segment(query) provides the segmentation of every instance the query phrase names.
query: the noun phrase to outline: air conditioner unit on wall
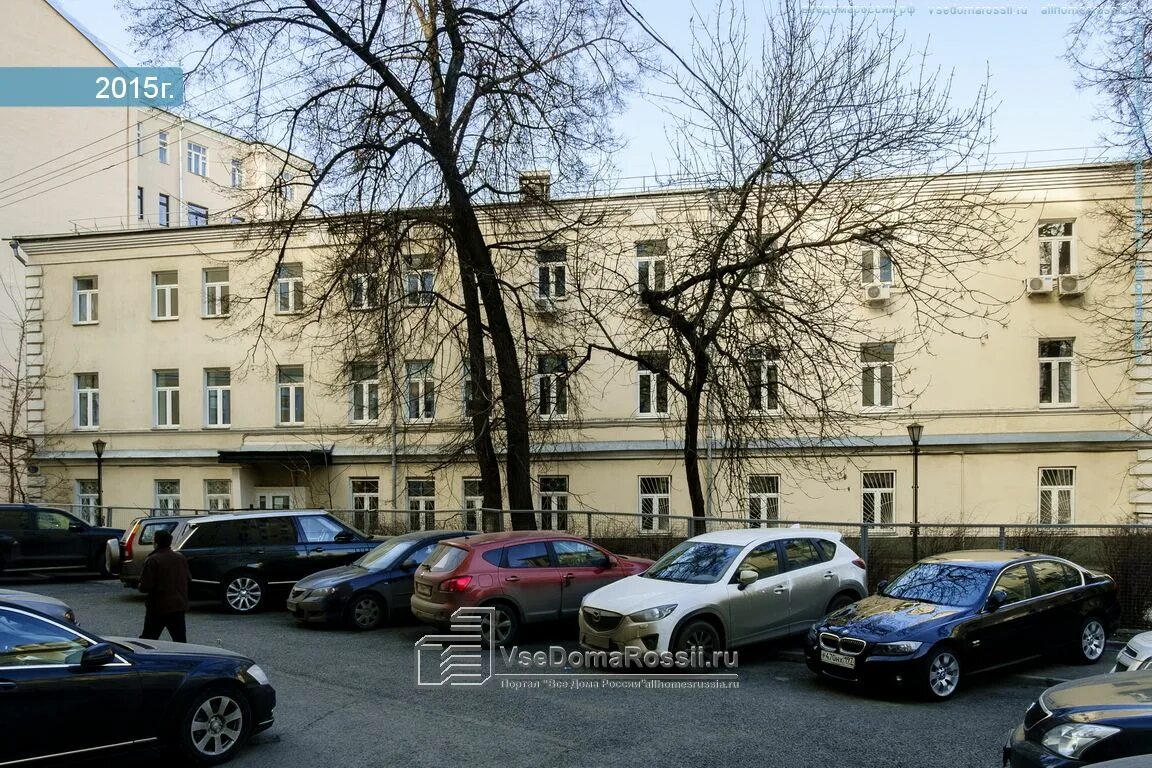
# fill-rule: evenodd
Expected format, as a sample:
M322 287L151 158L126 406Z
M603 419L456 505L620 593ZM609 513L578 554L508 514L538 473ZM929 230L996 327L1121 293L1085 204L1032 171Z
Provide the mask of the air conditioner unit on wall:
M891 285L886 283L875 283L864 286L863 291L863 299L866 303L873 304L879 304L888 302L891 297Z
M547 314L556 312L556 307L555 300L550 297L539 297L534 300L534 308L537 313Z
M1041 275L1028 278L1026 281L1026 292L1030 295L1050 294L1053 290L1053 277L1050 275Z
M1086 281L1083 277L1076 275L1064 275L1059 278L1058 287L1061 296L1081 296L1085 291L1086 285Z

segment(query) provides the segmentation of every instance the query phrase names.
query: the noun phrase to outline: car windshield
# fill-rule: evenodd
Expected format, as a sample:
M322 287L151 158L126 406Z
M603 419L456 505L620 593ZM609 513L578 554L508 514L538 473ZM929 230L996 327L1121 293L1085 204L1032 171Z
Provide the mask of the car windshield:
M714 583L720 579L741 550L741 547L715 543L687 541L677 546L662 557L641 575L648 578L677 582L703 584Z
M978 604L986 592L994 574L991 570L947 563L920 563L911 567L884 588L882 594L889 597L943 605L969 607Z
M370 551L354 562L354 564L369 570L378 571L386 570L392 567L399 556L405 549L410 540L392 539Z

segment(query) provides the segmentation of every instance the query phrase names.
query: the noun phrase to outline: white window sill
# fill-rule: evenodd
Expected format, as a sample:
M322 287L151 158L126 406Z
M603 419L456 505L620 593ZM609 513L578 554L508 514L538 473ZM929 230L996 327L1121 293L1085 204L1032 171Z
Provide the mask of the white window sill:
M227 430L231 428L232 424L206 424L204 428L211 430Z
M642 420L658 420L668 418L669 415L666 411L661 413L637 413L635 418Z
M176 424L174 425L154 425L152 429L155 431L175 431L179 430L181 425Z
M408 419L403 420L405 424L418 425L425 425L432 424L436 421L434 417L432 418Z
M179 316L166 316L164 317L155 317L151 318L152 322L166 322L179 320Z
M379 426L379 418L374 419L364 420L349 420L349 426L366 427L372 427Z
M97 319L93 321L73 321L73 326L83 326L98 325L99 321Z
M302 314L304 310L275 310L272 314L279 316L289 316Z
M1042 403L1038 404L1038 408L1042 410L1062 410L1075 409L1079 407L1078 404L1073 402L1074 403Z
M75 426L72 431L83 432L97 432L100 428L98 424L94 426Z
M298 422L279 422L275 425L279 428L283 428L298 427L304 426L304 421Z
M545 415L537 414L538 421L550 422L555 421L568 421L568 414L549 414Z
M779 408L775 409L769 409L765 410L749 409L749 415L755 417L765 417L778 416L782 414L782 409Z
M894 405L882 405L866 406L862 405L858 407L859 412L864 414L877 413L890 413L899 410L898 406Z
M230 317L230 314L204 314L200 317L203 319L226 319Z

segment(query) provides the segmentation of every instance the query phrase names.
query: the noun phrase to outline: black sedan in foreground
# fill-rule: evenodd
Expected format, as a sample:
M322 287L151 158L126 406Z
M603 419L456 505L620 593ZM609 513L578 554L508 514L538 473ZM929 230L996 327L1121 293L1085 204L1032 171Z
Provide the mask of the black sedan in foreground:
M194 764L212 765L228 761L250 735L273 725L275 693L263 671L250 659L223 649L157 641L98 637L21 606L0 601L0 710L3 714L3 736L0 740L0 766L21 765L100 755L133 748L167 747Z
M1003 751L1003 764L1015 768L1070 768L1152 753L1152 671L1096 676L1061 684L1046 690L1026 711L1023 724L1015 729Z
M410 601L413 591L413 576L417 568L441 540L477 535L472 531L417 531L393 537L349 565L318 572L297 582L292 589L287 604L288 609L300 622L346 623L357 630L376 629L392 619L410 616Z
M1106 640L1119 617L1116 583L1109 576L1092 572L1060 558L1020 551L974 550L937 555L918 562L890 583L881 582L879 593L828 615L810 629L805 647L807 665L816 674L860 683L904 685L919 690L931 700L944 700L954 695L963 676L1052 653L1066 653L1080 663L1096 663L1104 653Z

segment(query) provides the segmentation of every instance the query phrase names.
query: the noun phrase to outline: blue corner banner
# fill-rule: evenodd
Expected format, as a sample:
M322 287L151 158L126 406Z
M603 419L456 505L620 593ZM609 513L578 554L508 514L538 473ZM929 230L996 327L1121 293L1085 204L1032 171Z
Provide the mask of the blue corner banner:
M137 106L171 107L181 105L184 100L183 72L177 67L0 67L0 107L114 107Z

